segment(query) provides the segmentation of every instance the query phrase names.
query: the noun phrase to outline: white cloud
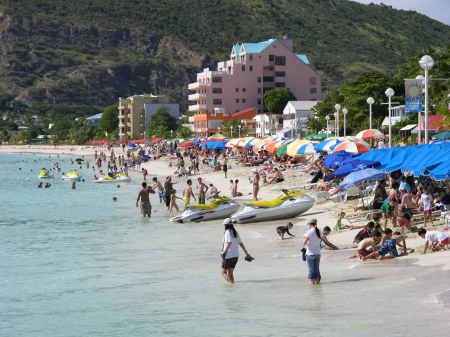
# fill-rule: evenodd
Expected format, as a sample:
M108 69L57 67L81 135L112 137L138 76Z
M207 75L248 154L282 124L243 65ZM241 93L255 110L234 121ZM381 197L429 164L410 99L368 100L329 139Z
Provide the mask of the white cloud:
M398 9L413 10L450 25L450 0L352 0L358 2L367 4L372 3L383 3L391 6Z

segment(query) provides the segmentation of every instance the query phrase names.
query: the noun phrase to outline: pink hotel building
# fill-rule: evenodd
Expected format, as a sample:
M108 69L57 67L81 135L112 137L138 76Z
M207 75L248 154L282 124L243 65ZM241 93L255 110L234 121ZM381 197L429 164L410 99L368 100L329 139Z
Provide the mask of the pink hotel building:
M248 108L256 108L258 113L264 112L263 95L266 90L277 88L289 88L298 100L321 100L321 79L319 74L312 69L306 55L293 53L293 39L271 39L257 43L238 43L232 47L230 60L218 63L217 71L212 71L208 68L197 74L197 82L188 84L188 89L196 92L189 95L188 100L195 103L189 106L189 111L194 112L194 131L197 136L208 136L218 131L229 115Z

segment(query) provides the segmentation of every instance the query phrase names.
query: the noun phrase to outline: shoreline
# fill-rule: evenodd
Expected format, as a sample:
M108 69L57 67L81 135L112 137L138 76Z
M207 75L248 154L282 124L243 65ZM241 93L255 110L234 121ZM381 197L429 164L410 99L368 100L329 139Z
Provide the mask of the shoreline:
M194 183L194 191L196 195L196 179L201 176L206 184L213 183L225 196L230 194L229 179L239 179L239 190L243 196L234 199L241 204L246 201L251 200L252 187L247 178L251 173L251 167L238 166L234 161L231 161L232 168L228 171L228 175L226 179L222 171L212 172L208 169L201 169L199 175L194 175L189 177L175 178L176 188L180 194L187 179L191 179ZM334 229L335 222L337 213L342 210L351 208L357 201L337 202L329 201L317 202L308 212L290 220L294 223L294 230L298 235L294 239L297 245L301 244L301 232L307 220L312 217L317 218L320 227L329 226ZM73 145L0 145L0 154L21 154L85 156L91 159L95 151L107 150L101 147ZM424 240L413 233L409 233L407 240L407 246L416 252L393 260L415 260L411 263L419 266L438 267L443 271L450 271L450 251L443 251L424 255L420 253L424 246ZM284 172L285 178L284 182L272 185L262 185L260 191L260 200L273 199L281 193L281 189L303 186L310 177L306 174L297 175L298 171L294 169L289 169ZM151 181L152 176L163 177L173 175L174 167L169 167L169 157L163 157L157 160L150 160L140 165L148 170L149 174L147 182ZM331 242L344 249L357 250L351 247L352 239L358 230L348 230L337 232L333 230L329 237ZM138 185L143 181L142 176L139 171L133 169L129 171L134 183ZM248 224L238 226L252 226L256 229L265 229L269 225L268 221L260 223ZM272 227L287 223L289 219L270 222ZM363 218L351 223L353 225L362 225L368 221ZM434 226L433 230L439 230L441 226ZM390 263L390 261L374 262L378 263ZM355 262L366 264L356 259ZM331 250L325 254L333 254ZM371 260L370 265L375 263Z

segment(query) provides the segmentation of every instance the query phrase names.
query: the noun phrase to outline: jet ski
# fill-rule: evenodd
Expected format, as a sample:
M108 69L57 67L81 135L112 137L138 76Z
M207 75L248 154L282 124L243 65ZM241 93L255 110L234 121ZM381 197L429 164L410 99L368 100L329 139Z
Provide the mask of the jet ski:
M48 170L43 168L44 169L41 169L38 175L38 178L41 179L46 179L53 178L53 176Z
M97 183L112 183L116 182L115 179L107 175L103 175L101 176L92 182Z
M81 177L79 171L72 171L68 172L62 176L62 179L65 180L79 181Z
M120 173L116 175L114 179L117 182L130 182L131 180L131 178L127 175L123 173Z
M175 222L181 223L186 222L197 222L218 219L223 219L228 217L238 210L240 206L237 202L226 197L219 197L213 199L211 203L205 204L200 204L192 205L188 206L180 216L176 216L170 219L170 221Z
M242 210L234 214L231 218L233 222L240 223L248 223L261 221L276 220L290 218L300 215L310 209L314 204L315 199L297 190L285 190L281 196L275 199L268 201L254 201L243 204L246 206Z

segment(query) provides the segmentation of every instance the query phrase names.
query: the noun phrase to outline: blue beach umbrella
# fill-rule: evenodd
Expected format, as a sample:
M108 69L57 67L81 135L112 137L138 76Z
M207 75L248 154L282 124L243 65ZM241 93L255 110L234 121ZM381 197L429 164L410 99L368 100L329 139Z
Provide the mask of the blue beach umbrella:
M383 171L377 169L371 168L367 168L362 170L350 173L351 174L347 175L339 186L340 189L344 189L352 185L374 180L380 180L385 179L386 173Z

